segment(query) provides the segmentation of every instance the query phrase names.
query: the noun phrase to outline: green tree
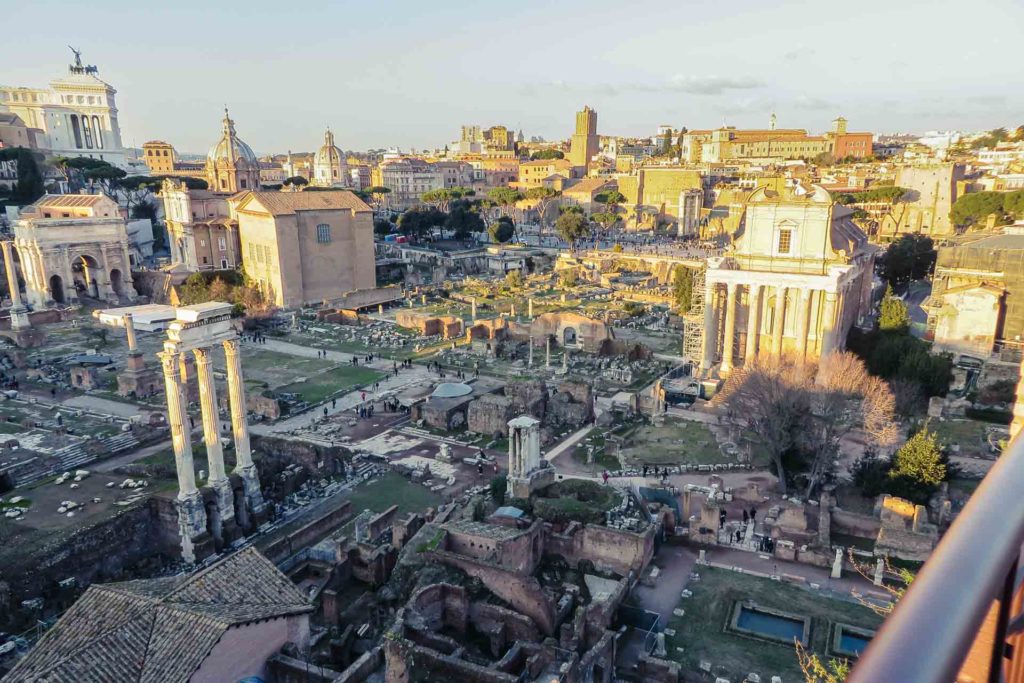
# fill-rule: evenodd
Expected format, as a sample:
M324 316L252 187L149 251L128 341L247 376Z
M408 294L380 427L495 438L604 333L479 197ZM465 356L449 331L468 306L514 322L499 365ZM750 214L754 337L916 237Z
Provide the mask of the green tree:
M452 202L451 209L445 224L447 228L453 231L454 235L457 239L464 239L472 233L476 233L483 232L486 228L485 222L481 217L478 212L471 208L466 203Z
M626 201L626 197L622 193L614 189L599 192L594 198L596 202L604 204L608 211L616 211L618 205Z
M880 305L879 329L883 331L906 331L910 325L910 318L907 305L893 294L892 286L888 285Z
M16 161L17 182L11 197L14 203L20 205L28 205L39 199L45 192L43 177L40 167L41 157L29 149L21 147L0 149L0 161Z
M309 180L302 176L292 176L285 179L282 183L283 186L290 186L301 187L309 184Z
M937 253L931 238L925 235L907 234L890 244L886 251L879 261L879 275L890 284L897 286L928 277L934 265Z
M492 240L498 243L506 243L515 235L515 226L511 219L506 216L502 216L494 223L489 227L488 232Z
M620 216L613 212L608 211L606 212L600 212L592 214L592 219L600 225L604 230L608 230L620 220Z
M389 220L379 218L375 218L373 222L374 228L374 233L379 236L383 237L391 233L394 226Z
M375 212L379 212L387 195L391 193L391 189L383 186L371 186L365 191Z
M423 236L433 228L445 225L448 215L433 208L415 208L406 211L399 217L398 224L399 230L404 234L419 237Z
M550 207L554 205L560 193L552 188L542 186L528 189L523 196L527 199L535 201L535 205L540 221L542 227L548 223L548 214Z
M1003 211L1017 219L1024 218L1024 190L1004 193L1003 204Z
M210 296L208 283L202 273L197 272L190 275L181 286L178 292L179 299L182 305L191 305L210 301Z
M582 213L571 212L567 212L558 217L555 223L556 232L569 244L570 250L574 250L576 242L588 234L589 230L588 224Z
M897 493L916 502L926 501L946 478L947 470L940 446L935 435L927 426L910 438L895 454L889 476Z
M693 275L692 270L684 266L677 266L673 273L672 287L673 291L673 299L676 304L678 311L683 314L688 313L692 305L693 285Z
M431 205L441 211L447 212L452 201L475 194L475 191L461 187L456 187L452 188L441 188L422 193L421 198L423 202Z
M564 154L562 151L554 149L546 149L533 152L530 156L530 160L541 160L564 159Z
M523 277L519 270L512 270L507 273L505 277L505 286L511 290L516 290L522 287L523 283Z
M996 192L977 192L963 195L956 200L950 213L950 217L954 224L962 228L985 222L990 215L996 215L997 224L1002 221L1004 210L1004 193Z

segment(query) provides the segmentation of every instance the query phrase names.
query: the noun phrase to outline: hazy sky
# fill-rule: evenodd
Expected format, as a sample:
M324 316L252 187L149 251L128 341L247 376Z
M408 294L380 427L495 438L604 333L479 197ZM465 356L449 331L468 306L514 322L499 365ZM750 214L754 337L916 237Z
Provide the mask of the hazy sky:
M351 150L390 146L432 148L457 138L459 124L504 125L549 138L569 136L575 111L587 103L597 110L599 133L648 136L662 122L676 127L765 126L773 109L781 127L804 127L820 133L837 114L846 115L852 128L888 132L954 128L975 129L1024 124L1024 72L1019 45L1024 31L1024 3L1019 0L862 0L858 2L769 0L550 0L525 2L390 0L331 1L193 0L150 2L44 0L18 3L0 45L0 83L39 87L67 70L70 42L116 89L125 145L160 138L184 151L203 152L218 138L223 105L228 103L240 136L260 153L316 149L328 124L334 129L338 146Z

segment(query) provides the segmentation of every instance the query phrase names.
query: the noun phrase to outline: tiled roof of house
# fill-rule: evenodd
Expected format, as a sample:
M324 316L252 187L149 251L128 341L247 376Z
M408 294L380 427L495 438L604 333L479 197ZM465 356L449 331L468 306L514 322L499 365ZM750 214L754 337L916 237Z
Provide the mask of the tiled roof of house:
M105 195L99 194L94 195L76 194L56 195L46 194L31 205L40 208L68 208L91 207L109 200Z
M292 214L299 211L343 209L358 212L367 212L371 211L370 207L353 193L345 190L330 190L326 191L277 192L250 192L249 197L242 199L239 205L239 210L245 210L250 202L255 201L269 213L275 216Z
M585 177L563 190L563 193L571 195L580 193L585 194L591 194L596 191L614 185L613 181L603 177Z
M189 577L173 577L91 586L4 679L5 683L44 681L51 683L169 683L188 681L230 627L254 621L300 614L314 610L299 590L268 560L254 549L249 547Z

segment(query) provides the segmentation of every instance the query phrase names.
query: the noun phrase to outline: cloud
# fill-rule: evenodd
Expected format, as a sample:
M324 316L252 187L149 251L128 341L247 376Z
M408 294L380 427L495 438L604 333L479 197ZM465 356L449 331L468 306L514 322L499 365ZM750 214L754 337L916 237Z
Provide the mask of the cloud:
M750 77L723 77L711 75L707 76L675 76L670 82L672 89L693 94L706 95L719 95L732 90L747 90L761 87L765 84L757 79Z
M793 101L793 106L798 109L811 110L821 110L834 108L834 103L819 97L804 95L798 95Z
M677 92L706 96L717 96L732 91L748 90L762 87L766 85L760 80L752 77L728 77L712 75L700 76L677 75L662 83L644 83L640 82L620 83L583 83L555 80L545 84L548 88L571 92L583 92L613 95L632 93L646 93ZM524 83L519 89L525 94L535 92L536 85Z

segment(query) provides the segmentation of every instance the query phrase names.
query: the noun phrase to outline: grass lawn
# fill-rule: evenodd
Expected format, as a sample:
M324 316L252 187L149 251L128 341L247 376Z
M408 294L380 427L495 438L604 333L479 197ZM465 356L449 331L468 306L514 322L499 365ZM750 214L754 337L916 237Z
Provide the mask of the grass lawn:
M365 509L369 509L375 512L382 512L393 505L398 505L400 517L412 512L421 512L428 507L435 507L442 502L442 497L419 484L414 484L398 473L388 472L379 479L355 488L347 497L352 503L353 513L357 515Z
M934 420L929 423L929 429L935 432L939 440L945 444L959 444L961 455L979 454L984 455L990 455L989 449L986 437L988 427L992 427L991 423L976 420L964 419L940 421Z
M668 624L676 633L665 638L668 657L678 662L688 671L698 672L700 661L712 662L714 674L733 680L741 680L749 672L757 672L763 681L771 680L771 676L778 675L785 681L803 680L793 646L764 641L724 630L736 601L750 599L762 607L798 615L811 617L810 649L827 659L829 655L828 644L832 624L839 622L875 631L883 619L862 605L821 596L811 590L721 569L703 566L697 568L701 581L689 584L694 596L680 601L679 606L686 611L683 617L673 617ZM717 667L725 667L722 673Z
M247 380L265 382L272 387L293 382L297 377L310 377L330 368L336 363L332 361L286 354L268 350L243 347L243 374Z
M710 464L735 462L735 460L726 456L719 448L717 440L706 425L686 420L674 420L669 418L661 425L641 425L627 435L622 451L627 462L655 465L684 464Z
M297 393L301 399L311 404L315 404L325 400L338 393L347 391L358 385L364 387L385 376L382 372L360 366L353 366L343 365L307 378L305 382L297 382L276 388L278 392Z

